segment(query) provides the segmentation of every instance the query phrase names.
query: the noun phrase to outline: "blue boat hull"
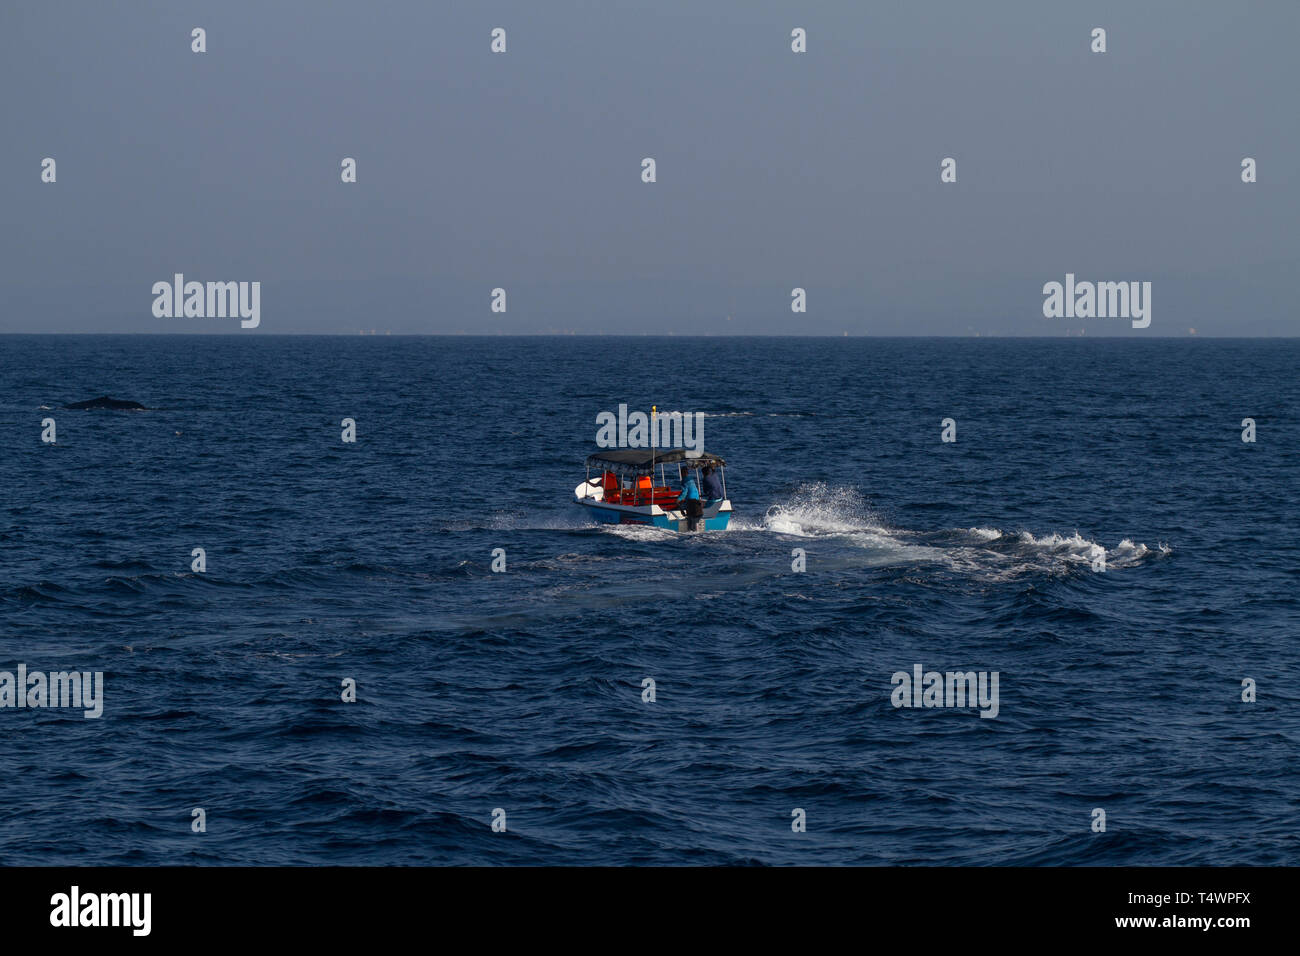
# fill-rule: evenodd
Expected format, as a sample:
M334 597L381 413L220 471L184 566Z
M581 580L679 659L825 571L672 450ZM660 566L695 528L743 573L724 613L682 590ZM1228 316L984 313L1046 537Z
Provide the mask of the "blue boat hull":
M687 519L662 513L654 514L594 504L589 505L583 504L584 509L589 512L592 518L599 523L650 526L673 531L688 532ZM713 517L701 517L697 524L697 530L724 530L728 528L731 516L731 510L720 510Z

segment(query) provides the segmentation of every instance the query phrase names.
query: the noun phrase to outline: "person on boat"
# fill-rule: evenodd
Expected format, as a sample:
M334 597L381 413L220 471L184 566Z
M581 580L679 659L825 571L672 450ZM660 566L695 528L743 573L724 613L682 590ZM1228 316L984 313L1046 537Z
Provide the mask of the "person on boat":
M682 488L681 494L676 503L679 507L684 505L684 511L688 521L688 531L696 531L698 522L703 510L698 488L696 482L687 465L683 464L680 469L680 473Z
M706 465L702 470L702 496L710 504L724 499L723 487L719 476L712 465Z

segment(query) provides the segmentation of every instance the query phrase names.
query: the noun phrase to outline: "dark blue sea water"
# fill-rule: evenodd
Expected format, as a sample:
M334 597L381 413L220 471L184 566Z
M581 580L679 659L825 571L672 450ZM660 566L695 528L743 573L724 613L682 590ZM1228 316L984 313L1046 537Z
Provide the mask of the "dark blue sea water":
M1300 856L1297 467L1300 463L1298 341L227 337L0 337L0 669L105 671L104 717L53 709L0 709L0 860L7 864L1298 864ZM706 412L705 446L727 458L734 528L698 536L588 525L571 499L602 412L622 404ZM894 708L891 674L923 669L998 671L1001 709L992 720L969 708ZM105 394L143 402L148 412L67 411L57 406ZM357 443L339 440L344 417L357 420ZM57 443L41 443L44 417L56 419ZM956 420L957 442L941 442L941 419ZM506 549L507 572L491 572L492 549ZM206 549L207 572L191 572L193 548ZM191 832L192 809L206 810L206 833ZM791 832L793 809L806 810L807 833ZM340 700L344 679L356 679L358 702ZM1244 417L1256 420L1257 442L1241 441ZM806 550L807 571L792 572L792 549ZM507 832L490 829L494 808L506 811ZM1257 682L1258 701L1241 701L1245 678ZM1105 809L1106 832L1092 832L1093 808ZM656 681L656 701L641 701L645 677ZM1093 571L1094 544L1105 549L1105 572Z

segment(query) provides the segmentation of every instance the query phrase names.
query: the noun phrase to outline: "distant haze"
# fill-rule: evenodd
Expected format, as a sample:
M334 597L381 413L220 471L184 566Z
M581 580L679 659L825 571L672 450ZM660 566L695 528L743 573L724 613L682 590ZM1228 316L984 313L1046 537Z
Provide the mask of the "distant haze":
M1294 288L1300 245L1299 2L916 2L572 2L58 2L5 0L0 10L0 332L378 332L974 335L1300 335ZM1042 286L1070 273L1082 280L1152 282L1152 326L1140 330L1119 319L1044 319ZM235 319L153 317L151 286L177 273L198 281L260 281L261 326L243 331ZM339 182L342 158L357 159L357 183ZM507 30L507 53L489 52L492 28ZM790 312L794 287L807 290L807 314ZM1092 28L1106 28L1107 52L1090 52ZM939 182L944 157L957 160L957 182ZM1241 182L1242 158L1257 160L1258 182ZM807 30L807 53L791 52L792 28ZM641 182L642 158L656 159L657 183ZM205 28L207 52L191 53L192 28ZM506 313L488 310L495 287L507 291ZM41 182L43 158L57 160L57 182Z

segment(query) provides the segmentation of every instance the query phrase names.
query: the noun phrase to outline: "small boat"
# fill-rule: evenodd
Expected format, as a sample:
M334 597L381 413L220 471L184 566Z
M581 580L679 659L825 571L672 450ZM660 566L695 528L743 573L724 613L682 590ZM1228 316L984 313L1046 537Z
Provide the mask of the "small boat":
M723 486L723 499L701 501L705 510L697 523L697 530L720 530L728 528L732 510L725 488L725 461L716 455L679 449L649 449L611 449L591 455L586 459L587 479L575 488L576 503L589 510L594 520L603 523L652 526L680 532L689 531L685 510L676 506L681 491L668 485L669 474L675 479L683 462L696 471L697 488L701 484L698 469L711 464L718 472ZM658 484L654 483L658 468Z

